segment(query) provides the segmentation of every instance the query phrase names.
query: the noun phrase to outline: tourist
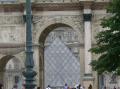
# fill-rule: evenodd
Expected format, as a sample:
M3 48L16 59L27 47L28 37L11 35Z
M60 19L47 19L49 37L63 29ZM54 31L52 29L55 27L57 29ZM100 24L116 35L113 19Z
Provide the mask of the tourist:
M37 87L37 89L40 89L40 87Z
M66 82L64 88L64 89L68 89L68 86Z
M90 84L88 88L88 89L92 89L92 85Z
M78 89L84 89L82 85L80 84L79 83Z
M46 89L51 89L50 85L48 85Z
M16 84L15 84L12 89L17 89L18 88Z
M104 89L107 89L105 85Z
M115 85L113 89L116 89Z

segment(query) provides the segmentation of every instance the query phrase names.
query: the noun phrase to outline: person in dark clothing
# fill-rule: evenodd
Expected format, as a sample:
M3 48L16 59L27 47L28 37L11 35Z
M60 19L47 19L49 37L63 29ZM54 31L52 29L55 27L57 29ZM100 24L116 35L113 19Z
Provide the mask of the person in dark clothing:
M105 85L104 89L107 89Z
M37 89L40 89L40 87L37 87Z
M92 85L90 84L88 88L88 89L92 89Z
M0 89L2 89L3 85L4 84L0 83Z
M116 89L115 85L113 89Z

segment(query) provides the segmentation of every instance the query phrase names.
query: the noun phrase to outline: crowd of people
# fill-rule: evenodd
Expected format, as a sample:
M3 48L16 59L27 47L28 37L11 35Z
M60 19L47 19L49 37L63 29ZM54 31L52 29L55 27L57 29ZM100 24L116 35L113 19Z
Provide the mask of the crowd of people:
M120 89L120 87L116 87L116 86L113 87L109 87L103 86L102 89Z
M68 84L66 82L63 89L85 89L85 87L80 84L76 85L73 87L68 86ZM46 89L52 89L50 85L48 85Z

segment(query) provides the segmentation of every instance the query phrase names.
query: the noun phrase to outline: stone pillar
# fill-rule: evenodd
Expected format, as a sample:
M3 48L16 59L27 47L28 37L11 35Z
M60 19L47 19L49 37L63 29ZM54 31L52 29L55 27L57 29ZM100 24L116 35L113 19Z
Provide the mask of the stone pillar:
M85 87L85 89L89 89L88 88L91 84L93 88L94 83L93 85L93 81L92 70L90 64L92 57L91 56L91 52L88 52L88 51L91 47L91 37L92 25L91 27L92 23L91 24L92 17L92 13L91 6L93 2L92 1L90 2L91 1L87 2L88 1L84 2L83 6L84 5L83 13L84 25L84 34L85 32L84 37L84 42L85 46L84 44L85 49L84 47L85 51L85 58L84 56L85 60L84 58L85 62L85 72L83 80L83 83Z
M39 58L40 56L39 61L39 85L41 89L45 89L45 88L44 84L45 86L44 81L44 50L43 46L41 47L40 45L39 50Z
M91 47L91 17L92 19L91 9L84 9L84 15L83 13L84 21L84 34L85 32L84 36L85 36L84 40L85 44L84 42L85 46L85 74L91 74L91 66L89 65L91 61L91 52L88 52L88 51Z

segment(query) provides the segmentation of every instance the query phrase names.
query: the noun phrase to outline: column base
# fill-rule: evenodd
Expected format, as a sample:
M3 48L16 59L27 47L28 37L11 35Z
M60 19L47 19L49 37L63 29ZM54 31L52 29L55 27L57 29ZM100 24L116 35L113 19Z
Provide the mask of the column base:
M88 89L89 85L90 86L91 84L92 88L93 89L93 84L94 78L92 74L91 73L89 74L84 74L83 80L83 84L85 88L86 89Z

